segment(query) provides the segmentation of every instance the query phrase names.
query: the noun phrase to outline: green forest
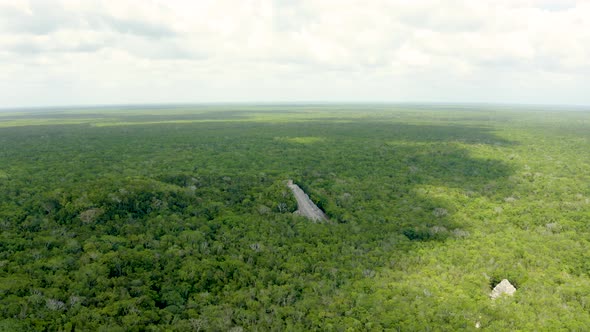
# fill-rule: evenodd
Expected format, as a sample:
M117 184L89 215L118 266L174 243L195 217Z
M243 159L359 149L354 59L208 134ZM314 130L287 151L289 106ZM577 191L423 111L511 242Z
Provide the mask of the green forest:
M509 331L587 331L590 323L590 111L530 107L438 105L210 105L166 107L59 109L0 112L0 331L445 331L468 330ZM329 217L330 222L314 222L294 213L298 205L286 183L292 178ZM506 278L518 289L514 295L490 300L491 288Z

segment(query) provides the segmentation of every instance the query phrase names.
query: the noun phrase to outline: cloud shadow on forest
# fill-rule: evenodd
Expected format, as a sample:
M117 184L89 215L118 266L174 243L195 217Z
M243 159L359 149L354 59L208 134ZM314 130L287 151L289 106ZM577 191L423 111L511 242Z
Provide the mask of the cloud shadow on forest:
M332 217L342 222L356 220L393 223L411 239L442 239L454 230L462 234L463 227L454 220L452 213L456 208L446 200L431 194L428 188L444 188L461 192L466 196L507 197L509 188L505 186L502 194L495 184L507 179L513 172L512 168L504 162L495 158L474 157L470 147L499 148L516 144L494 134L490 128L471 126L447 125L422 125L374 122L344 123L312 122L303 124L281 126L284 133L294 132L293 136L321 136L329 139L303 146L283 143L274 150L267 151L281 157L280 168L286 169L291 167L293 176Z

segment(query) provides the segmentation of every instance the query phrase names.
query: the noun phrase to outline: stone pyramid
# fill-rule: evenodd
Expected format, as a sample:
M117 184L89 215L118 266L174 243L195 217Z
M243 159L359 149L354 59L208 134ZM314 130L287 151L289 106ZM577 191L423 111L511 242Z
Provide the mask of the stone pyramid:
M490 295L491 299L495 299L505 294L512 296L516 291L516 289L507 279L503 279L499 284L495 286Z

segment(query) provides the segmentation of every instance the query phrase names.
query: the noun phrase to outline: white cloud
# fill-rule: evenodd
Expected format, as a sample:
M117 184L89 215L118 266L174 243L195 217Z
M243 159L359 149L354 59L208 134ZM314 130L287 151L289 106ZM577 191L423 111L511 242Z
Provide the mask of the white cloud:
M0 0L0 92L0 107L24 105L149 102L184 102L258 100L383 100L581 103L590 104L590 96L581 89L590 82L590 3L584 1L530 0L435 1L381 0L368 1L352 0L199 0L124 0L116 1L78 0Z

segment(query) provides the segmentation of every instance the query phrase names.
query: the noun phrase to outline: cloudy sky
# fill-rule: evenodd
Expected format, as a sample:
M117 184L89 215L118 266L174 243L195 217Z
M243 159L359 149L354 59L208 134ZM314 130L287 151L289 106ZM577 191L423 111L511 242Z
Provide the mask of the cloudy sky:
M590 1L544 0L423 0L103 0L0 0L0 107L63 105L150 103L335 101L428 102L479 102L590 105Z

